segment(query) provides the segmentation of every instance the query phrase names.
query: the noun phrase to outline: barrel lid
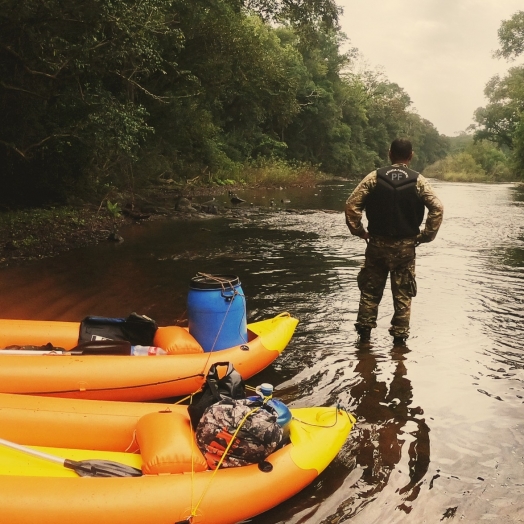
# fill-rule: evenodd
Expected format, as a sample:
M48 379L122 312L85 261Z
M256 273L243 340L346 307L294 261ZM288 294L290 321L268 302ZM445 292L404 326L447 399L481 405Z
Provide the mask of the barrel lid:
M202 274L200 273L191 279L190 284L190 289L217 289L232 288L240 285L239 277L234 275L216 274Z

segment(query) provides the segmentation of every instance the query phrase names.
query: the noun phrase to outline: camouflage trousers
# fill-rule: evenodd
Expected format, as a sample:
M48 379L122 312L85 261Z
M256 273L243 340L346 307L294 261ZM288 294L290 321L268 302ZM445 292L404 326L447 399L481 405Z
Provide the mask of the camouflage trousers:
M365 262L357 277L358 286L361 292L356 328L362 327L375 328L379 306L387 280L389 274L394 306L394 313L389 331L392 336L408 336L411 310L411 302L417 291L415 276L415 239L392 240L372 237L367 247L365 255Z

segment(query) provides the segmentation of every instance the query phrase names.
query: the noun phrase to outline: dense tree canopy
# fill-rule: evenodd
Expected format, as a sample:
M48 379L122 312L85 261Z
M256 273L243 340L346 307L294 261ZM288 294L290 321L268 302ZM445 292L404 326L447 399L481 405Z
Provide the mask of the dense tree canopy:
M412 111L409 95L377 72L354 72L355 51L341 52L347 38L338 30L339 9L333 0L144 0L2 0L0 15L0 152L2 204L18 201L22 203L63 202L80 191L106 192L108 188L135 185L162 177L179 180L197 177L208 180L242 179L244 168L261 159L312 164L329 173L348 175L362 174L386 161L389 142L399 134L411 136L417 153L416 167L420 169L446 154L447 142L430 123ZM513 43L510 52L519 52L518 43Z
M499 41L501 46L496 55L507 59L516 58L524 52L524 11L519 11L513 15L511 19L502 22L501 26L498 32Z
M524 178L524 65L519 65L511 68L505 77L495 76L486 85L485 94L489 101L488 106L478 109L475 114L475 139L480 140L486 139L498 145L502 151L509 151L513 169ZM510 19L502 22L498 33L500 45L497 56L513 60L521 56L524 51L524 11L519 11Z

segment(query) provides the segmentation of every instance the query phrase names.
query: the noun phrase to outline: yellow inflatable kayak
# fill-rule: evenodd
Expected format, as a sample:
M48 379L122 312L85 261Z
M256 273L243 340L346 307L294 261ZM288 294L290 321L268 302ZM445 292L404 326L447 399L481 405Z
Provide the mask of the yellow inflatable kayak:
M354 422L352 415L336 407L322 407L291 409L292 419L289 424L290 442L270 455L265 461L266 469L253 465L211 471L195 443L185 406L153 403L112 402L0 394L0 503L3 521L13 524L53 524L71 522L78 524L113 524L120 521L129 524L171 524L175 523L208 524L234 524L264 512L288 499L313 481L334 459L347 439ZM122 477L108 476L79 477L74 466L92 460L104 466L106 460L120 468L136 471L138 476ZM73 465L73 469L62 464L66 460ZM21 451L12 445L26 448ZM27 451L45 456L34 456Z
M0 319L0 349L0 379L0 392L101 400L144 401L186 395L200 390L210 366L217 362L230 361L245 380L272 363L286 347L294 333L298 320L286 312L269 319L247 324L247 342L226 349L205 352L200 345L185 328L174 326L158 327L154 335L153 346L162 348L167 355L138 357L129 355L93 355L77 354L80 323L72 322L17 320ZM61 351L41 349L46 344L65 349ZM19 349L28 346L36 347L39 351Z

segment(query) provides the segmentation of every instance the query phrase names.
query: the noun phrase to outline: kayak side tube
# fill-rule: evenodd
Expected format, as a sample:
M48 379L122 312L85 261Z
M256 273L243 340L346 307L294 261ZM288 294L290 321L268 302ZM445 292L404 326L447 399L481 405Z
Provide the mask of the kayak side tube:
M0 392L98 400L143 401L186 395L199 391L211 366L218 362L230 361L244 379L248 379L272 363L286 347L294 333L298 320L287 313L283 313L272 318L248 325L248 341L235 347L214 352L140 357L130 356L96 355L4 355L0 367ZM35 320L39 335L52 337L48 321L42 324ZM30 328L30 321L13 321L18 328ZM45 344L50 340L34 338L32 344ZM0 331L5 325L5 321L0 321ZM68 332L70 326L59 325Z
M234 524L264 512L287 500L311 483L333 460L344 444L354 423L354 417L339 408L291 408L290 437L291 443L271 454L266 460L272 465L272 469L263 471L255 464L247 466L194 473L146 475L134 478L78 478L23 476L0 474L0 502L3 518L12 524L71 522L78 524L111 524L124 521L128 524L169 524L187 519L191 515L193 524ZM97 451L82 450L83 455L77 455L75 450L62 449L63 455L77 459L97 458ZM121 455L103 454L104 458L113 459L123 462Z

